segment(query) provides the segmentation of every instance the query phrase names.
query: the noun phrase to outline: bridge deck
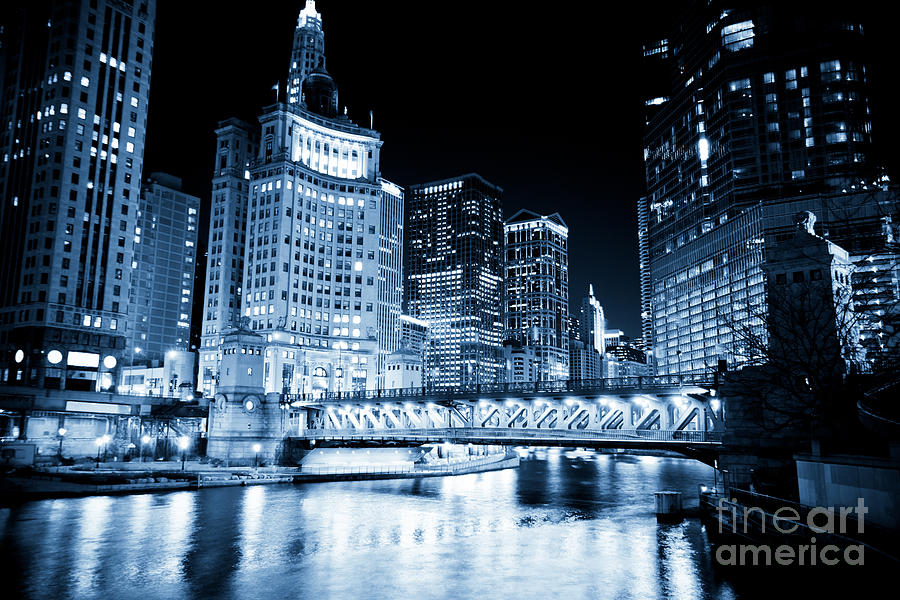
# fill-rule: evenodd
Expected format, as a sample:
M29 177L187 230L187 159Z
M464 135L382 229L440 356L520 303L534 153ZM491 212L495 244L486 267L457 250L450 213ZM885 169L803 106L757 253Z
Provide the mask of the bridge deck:
M504 445L537 445L583 447L653 448L716 447L721 446L721 433L701 431L632 430L574 430L474 427L452 427L446 428L402 429L374 429L356 430L350 429L306 430L303 435L293 439L338 442L403 442L426 443L445 442Z
M298 403L302 404L347 401L389 401L394 400L444 402L448 401L490 399L504 399L511 396L521 398L578 396L585 397L609 395L651 394L670 395L704 394L715 387L715 377L709 374L686 374L682 375L634 376L603 379L546 381L522 383L488 383L452 388L437 388L433 387L324 392L316 394L281 394L281 402L285 404Z

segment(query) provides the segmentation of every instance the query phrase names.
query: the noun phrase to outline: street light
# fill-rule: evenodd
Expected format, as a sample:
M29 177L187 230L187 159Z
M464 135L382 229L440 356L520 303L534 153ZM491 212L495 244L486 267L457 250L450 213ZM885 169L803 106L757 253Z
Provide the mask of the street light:
M256 467L259 467L259 454L261 450L261 446L258 442L252 446L252 447L256 455L255 458L255 463Z
M191 442L187 436L182 436L178 438L177 443L182 452L182 470L185 470L186 450Z
M101 459L101 449L103 449L103 453L105 458L105 447L111 439L109 435L105 435L98 437L95 441L96 445L97 443L98 450L96 462L98 467Z
M140 462L143 462L143 456L144 446L149 444L151 440L150 436L146 435L145 435L141 437L140 458Z
M62 450L64 437L67 432L67 429L61 426L58 430L59 443L58 452L58 459L61 463L62 455Z

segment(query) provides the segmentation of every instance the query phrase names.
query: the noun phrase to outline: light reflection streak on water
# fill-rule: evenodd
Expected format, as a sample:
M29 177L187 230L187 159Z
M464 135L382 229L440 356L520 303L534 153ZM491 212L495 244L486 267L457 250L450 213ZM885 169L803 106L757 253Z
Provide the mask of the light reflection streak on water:
M159 566L165 580L171 582L179 582L183 574L182 569L182 563L185 553L189 550L187 542L190 538L193 526L193 513L196 494L192 492L178 492L171 495L168 505L157 518L165 520L166 525L157 543L164 545L167 551Z
M259 485L246 488L240 513L241 531L241 560L238 568L244 570L253 568L260 560L260 552L265 542L261 534L265 517L264 512L267 490L266 486Z
M95 579L99 570L99 556L104 542L103 538L108 522L108 513L114 499L104 496L79 500L81 511L77 518L79 526L73 546L75 552L74 565L72 572L75 595L87 595L95 585Z

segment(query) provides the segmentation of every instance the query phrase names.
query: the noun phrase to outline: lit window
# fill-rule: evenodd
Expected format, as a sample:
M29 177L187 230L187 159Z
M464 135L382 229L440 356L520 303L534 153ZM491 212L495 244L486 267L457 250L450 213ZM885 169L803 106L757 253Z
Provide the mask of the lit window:
M754 30L754 24L752 20L748 20L726 26L722 28L721 32L722 44L725 49L732 52L751 47L753 46Z
M88 77L84 76L81 79L81 85L85 87L89 87L90 83L90 81Z

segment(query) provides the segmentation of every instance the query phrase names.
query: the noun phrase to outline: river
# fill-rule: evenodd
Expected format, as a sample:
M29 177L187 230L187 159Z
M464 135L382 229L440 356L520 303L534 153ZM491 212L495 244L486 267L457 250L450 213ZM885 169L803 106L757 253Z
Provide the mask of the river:
M653 492L666 489L681 490L687 502L696 502L699 483L712 484L712 468L687 459L598 454L551 449L531 451L518 469L460 476L419 479L251 486L151 494L42 500L0 508L3 587L19 598L177 599L386 598L461 599L528 598L720 599L761 597L766 589L759 580L740 578L715 565L704 526L694 517L676 525L656 523Z

